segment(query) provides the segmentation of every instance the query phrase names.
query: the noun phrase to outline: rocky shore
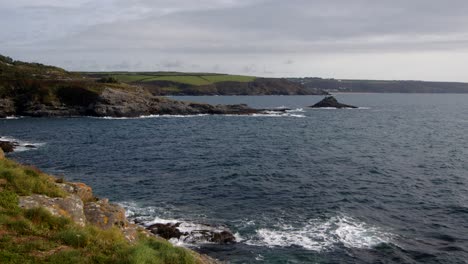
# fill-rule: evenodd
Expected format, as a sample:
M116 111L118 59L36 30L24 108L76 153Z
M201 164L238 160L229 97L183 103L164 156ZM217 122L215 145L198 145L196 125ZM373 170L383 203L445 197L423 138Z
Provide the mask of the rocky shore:
M243 104L233 105L213 105L200 103L184 102L173 100L163 97L152 96L149 92L139 89L129 91L110 88L106 88L102 92L94 94L80 95L80 98L67 98L65 96L57 100L46 103L36 100L31 100L20 102L11 98L0 99L0 118L4 118L8 116L53 117L85 116L108 117L135 117L153 115L193 115L202 114L219 115L223 114L242 115L260 113L264 110L254 109Z
M134 219L127 218L125 210L122 206L111 202L107 199L98 198L94 195L91 187L83 183L73 182L67 182L62 179L50 178L54 181L51 183L67 194L63 197L53 197L42 194L35 194L19 196L18 202L19 208L26 210L30 210L38 208L42 208L46 210L54 216L70 219L75 224L80 227L93 226L103 230L109 230L117 228L124 236L129 243L135 243L143 233L147 237L153 236L168 240L175 239L185 243L192 243L201 242L221 244L226 244L235 243L235 237L227 228L223 229L215 228L209 225L199 224L196 229L185 231L181 228L181 223L154 223L147 225ZM220 262L207 256L193 252L202 263L212 264ZM0 144L0 160L6 159L4 150L12 151L6 141L2 141L5 143ZM2 185L6 183L0 179L0 192L4 191ZM7 142L12 145L15 143Z

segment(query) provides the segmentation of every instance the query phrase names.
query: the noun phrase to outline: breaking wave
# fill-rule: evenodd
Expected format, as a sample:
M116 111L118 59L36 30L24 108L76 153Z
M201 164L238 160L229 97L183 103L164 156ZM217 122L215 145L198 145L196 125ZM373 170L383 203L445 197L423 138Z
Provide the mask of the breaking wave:
M256 234L251 238L245 241L246 244L255 246L278 247L291 247L296 246L313 251L325 251L333 249L336 245L341 245L348 248L371 248L383 243L392 243L394 235L384 231L377 227L360 222L350 217L339 216L330 218L326 221L312 220L304 226L298 228L288 225L279 225L272 228L261 228L256 230Z
M25 151L34 150L40 147L45 145L45 143L41 143L31 142L27 141L19 140L15 138L4 136L0 136L0 141L4 141L13 142L15 145L14 151L17 152L21 152Z

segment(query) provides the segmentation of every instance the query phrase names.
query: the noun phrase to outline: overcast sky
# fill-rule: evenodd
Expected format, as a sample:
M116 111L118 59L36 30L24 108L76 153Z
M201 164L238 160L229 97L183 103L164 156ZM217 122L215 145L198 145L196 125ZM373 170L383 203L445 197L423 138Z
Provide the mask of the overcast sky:
M468 81L468 0L462 0L231 0L13 0L0 0L0 53L21 60L34 61L61 66L69 70L95 71L100 70L221 72L262 76L313 76L343 78L439 80Z

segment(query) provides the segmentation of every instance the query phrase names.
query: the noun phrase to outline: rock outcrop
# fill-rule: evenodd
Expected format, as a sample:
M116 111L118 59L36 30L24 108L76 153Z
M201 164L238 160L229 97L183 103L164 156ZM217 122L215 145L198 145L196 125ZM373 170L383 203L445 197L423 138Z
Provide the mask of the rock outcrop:
M236 238L230 230L225 227L217 227L205 224L199 224L183 222L176 222L174 223L154 223L146 227L150 232L154 234L169 240L174 239L181 241L185 243L191 243L193 244L200 243L231 244L236 242Z
M142 89L137 89L128 91L119 89L106 88L94 97L90 96L85 100L78 102L73 102L65 99L59 102L53 102L46 104L35 101L30 101L23 104L21 108L16 108L16 112L12 113L16 115L36 117L55 117L72 116L121 117L135 117L153 115L193 115L202 114L219 115L223 114L242 115L255 114L263 111L251 108L244 104L232 105L214 105L199 103L185 102L173 100L167 98L154 96L150 93Z
M105 89L98 98L96 103L90 106L89 112L96 116L111 116L124 117L128 116L132 117L148 115L185 115L208 114L251 114L260 112L245 105L214 105L176 101L165 98L156 97L142 90L131 92L112 89Z
M43 195L34 194L30 196L24 196L19 198L19 207L26 209L30 209L42 207L48 211L53 215L58 216L67 217L74 221L77 225L81 226L85 226L86 222L86 218L84 212L84 204L80 197L76 195L72 194L64 198L53 198Z
M343 104L338 102L336 98L332 96L328 96L324 98L324 99L312 106L309 107L314 108L339 108L337 109L346 108L357 108L359 107Z
M19 145L17 142L5 141L0 141L0 149L2 149L4 153L8 153L13 152L15 148Z
M0 118L3 118L14 115L16 113L14 101L10 99L0 99Z

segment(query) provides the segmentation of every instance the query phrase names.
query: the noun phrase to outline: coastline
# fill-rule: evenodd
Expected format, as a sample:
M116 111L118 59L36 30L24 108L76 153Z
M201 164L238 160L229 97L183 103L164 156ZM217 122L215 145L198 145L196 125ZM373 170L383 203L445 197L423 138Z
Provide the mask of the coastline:
M84 183L76 182L68 182L63 179L48 175L33 167L20 164L8 158L0 147L0 195L4 201L4 195L14 195L16 203L7 205L5 201L0 202L0 216L12 214L9 210L13 208L16 213L23 213L27 214L32 211L39 210L55 221L69 221L73 230L88 229L95 229L99 232L115 232L114 236L122 237L125 242L129 247L150 241L163 245L168 250L175 250L181 256L174 256L180 260L187 258L187 254L194 262L175 261L170 263L186 263L217 264L222 262L188 248L183 248L172 245L169 241L149 230L144 226L134 222L127 218L125 209L120 205L112 203L107 199L94 196L92 188ZM24 177L37 177L36 185L47 186L47 191L37 190L32 187L32 191L25 187L28 190L23 190L17 186L23 187L25 183L18 184L9 178L9 169L14 169L15 173L25 173ZM43 254L39 248L33 255L34 262L40 263L43 259L35 255L46 255L51 258L55 253L62 254L75 249L69 245L64 245ZM0 230L2 234L12 235L14 240L16 230L9 230L9 224L0 221ZM18 233L16 238L21 240L22 233ZM4 255L0 253L0 261ZM20 179L26 181L31 179Z

